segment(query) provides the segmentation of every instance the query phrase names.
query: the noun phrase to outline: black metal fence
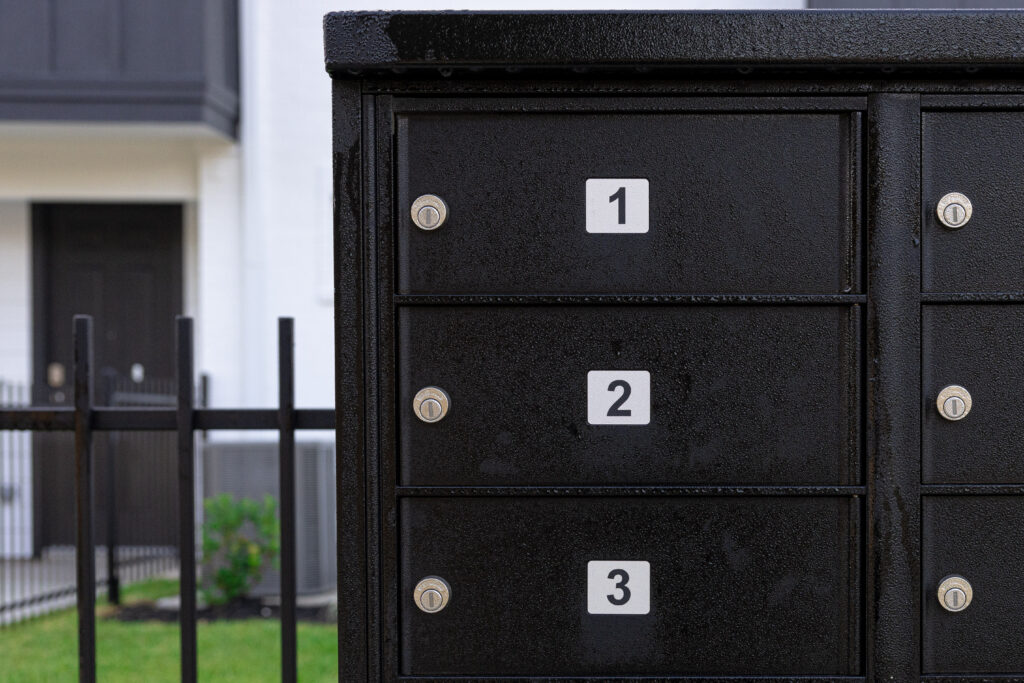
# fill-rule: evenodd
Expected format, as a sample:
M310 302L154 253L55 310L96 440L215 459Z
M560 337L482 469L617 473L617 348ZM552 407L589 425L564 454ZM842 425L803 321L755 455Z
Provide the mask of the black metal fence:
M279 319L279 407L268 409L215 409L198 406L193 361L193 326L191 318L178 317L176 329L176 396L173 405L131 405L132 398L110 401L111 405L99 405L95 397L98 390L93 368L92 321L87 315L74 317L73 405L68 407L0 406L0 437L25 444L26 433L71 432L74 437L74 527L75 591L78 615L79 681L94 681L96 676L95 602L97 585L105 585L116 594L118 582L97 581L97 547L95 494L98 481L113 474L116 480L106 482L116 487L117 465L101 473L97 468L97 434L159 432L176 434L174 454L177 498L177 560L180 582L180 646L181 680L190 682L197 680L195 490L196 432L210 430L276 430L279 434L279 455L281 615L281 680L296 681L296 568L295 431L335 428L334 409L296 409L294 397L294 326L291 318ZM117 568L130 560L119 551L105 552L109 576L117 576ZM117 528L106 530L107 547L117 547ZM108 513L105 520L118 519ZM166 551L161 559L171 560Z
M74 434L65 432L36 433L0 431L0 628L73 605L76 592L74 502ZM94 511L97 547L97 589L103 589L112 604L120 604L120 587L178 571L175 458L176 442L173 432L108 432L96 435L93 445L97 507ZM113 407L141 406L175 407L178 395L172 378L124 377L109 368L102 369L98 405ZM28 409L30 396L45 397L52 392L30 392L28 387L0 379L0 409ZM203 376L197 401L204 408L207 382Z

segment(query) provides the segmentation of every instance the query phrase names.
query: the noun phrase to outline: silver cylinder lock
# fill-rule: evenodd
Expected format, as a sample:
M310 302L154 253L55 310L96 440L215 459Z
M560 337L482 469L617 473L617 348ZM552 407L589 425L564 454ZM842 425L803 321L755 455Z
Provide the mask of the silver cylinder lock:
M427 613L435 613L444 609L450 600L451 594L451 589L449 585L443 578L435 576L429 576L422 579L416 584L413 595L414 602L419 609Z
M438 422L446 416L450 407L450 400L448 395L442 388L431 386L420 389L416 394L413 401L413 411L422 422L433 423Z
M411 217L414 224L419 228L426 231L431 231L440 227L446 221L448 210L447 205L440 197L430 194L424 194L413 201L411 208Z
M953 192L943 196L938 203L936 210L939 221L946 227L952 229L958 229L964 226L970 220L973 211L971 201L963 193Z
M970 394L964 387L957 385L948 385L939 392L936 402L937 408L942 417L951 421L961 420L969 414L972 406L972 398Z
M964 577L956 575L949 575L942 580L938 588L938 598L941 606L949 612L961 612L969 606L973 597L973 591L971 585Z

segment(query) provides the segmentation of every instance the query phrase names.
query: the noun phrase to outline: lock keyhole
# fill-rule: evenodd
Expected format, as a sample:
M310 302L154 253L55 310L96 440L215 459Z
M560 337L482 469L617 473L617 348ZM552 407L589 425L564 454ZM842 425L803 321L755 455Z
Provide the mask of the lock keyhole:
M952 229L958 229L964 226L971 218L973 208L970 199L962 193L956 192L946 193L940 200L936 208L938 220L946 227Z

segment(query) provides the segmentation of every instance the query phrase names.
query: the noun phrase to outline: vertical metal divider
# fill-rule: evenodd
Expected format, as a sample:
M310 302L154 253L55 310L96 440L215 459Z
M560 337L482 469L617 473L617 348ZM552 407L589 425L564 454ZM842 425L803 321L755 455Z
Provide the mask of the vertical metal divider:
M191 318L179 316L176 320L177 428L179 521L180 604L179 608L181 680L186 683L194 683L197 679L196 594L195 509L195 478L193 359L193 322Z
M94 387L93 381L92 319L88 316L75 316L73 322L74 366L74 397L76 512L76 550L79 680L83 683L96 681L95 600L95 549L93 527L93 485L92 420Z
M381 150L391 143L387 133L390 125L389 98L364 93L362 101L363 123L363 211L366 236L364 245L365 279L368 284L364 297L365 334L366 420L367 485L367 551L368 557L367 590L372 597L367 610L368 630L371 656L368 665L368 680L392 680L396 677L390 664L394 659L388 650L395 640L387 637L385 624L393 623L386 596L397 593L397 587L390 588L388 567L394 555L389 546L395 534L385 531L394 518L394 481L389 475L390 451L381 445L388 442L387 416L390 411L383 405L389 395L387 377L391 368L380 339L388 339L394 315L387 293L391 291L387 265L390 261L388 246L391 232L389 198L390 179L381 179L390 167ZM388 125L381 129L381 120L388 120Z
M869 414L867 479L868 523L866 594L872 598L866 601L868 630L866 679L906 681L919 679L921 667L920 575L920 260L920 95L881 93L868 96L868 351L867 405Z
M363 261L364 217L362 206L353 199L363 190L363 168L361 88L358 82L333 80L333 106L335 330L335 374L337 532L338 574L337 591L344 599L345 608L339 608L338 627L339 679L354 683L369 680L367 651L369 643L367 576L368 572L366 475L364 346L363 287Z
M296 526L295 493L295 409L294 386L294 322L292 318L278 318L279 400L278 414L279 430L279 485L281 540L280 546L281 640L281 675L283 683L294 683L297 678L296 600Z

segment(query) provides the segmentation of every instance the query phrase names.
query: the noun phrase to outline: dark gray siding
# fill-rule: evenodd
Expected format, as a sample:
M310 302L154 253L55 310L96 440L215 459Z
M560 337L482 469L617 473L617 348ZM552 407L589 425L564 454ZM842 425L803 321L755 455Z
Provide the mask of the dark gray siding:
M234 138L238 117L238 0L0 0L0 120L73 121L203 122Z

